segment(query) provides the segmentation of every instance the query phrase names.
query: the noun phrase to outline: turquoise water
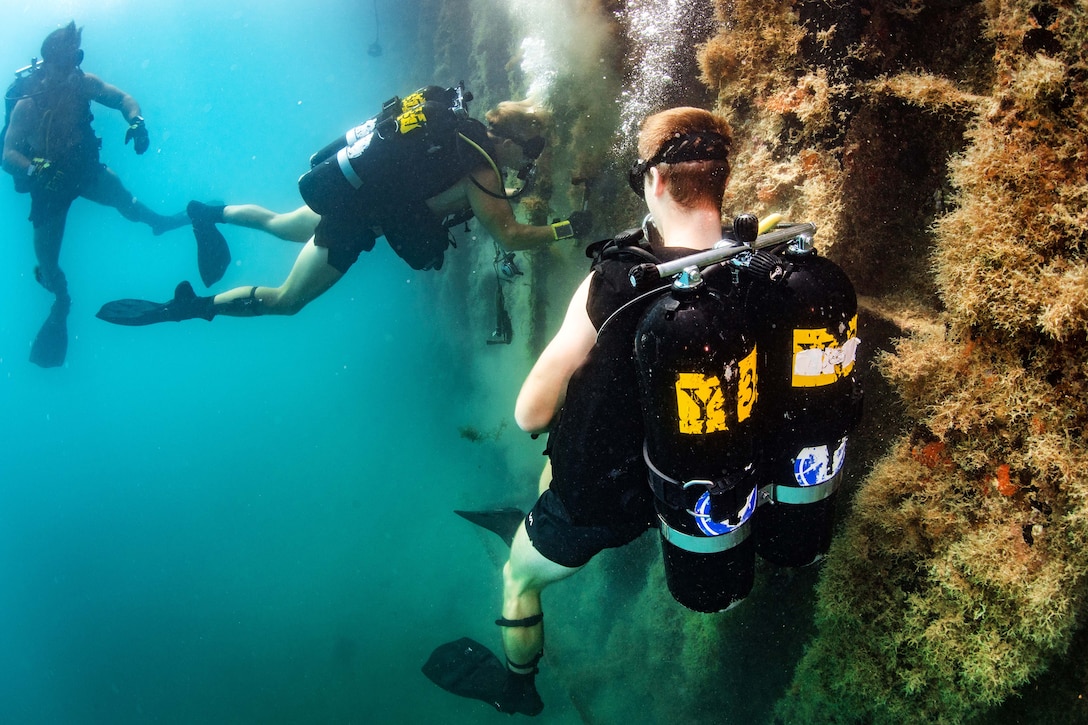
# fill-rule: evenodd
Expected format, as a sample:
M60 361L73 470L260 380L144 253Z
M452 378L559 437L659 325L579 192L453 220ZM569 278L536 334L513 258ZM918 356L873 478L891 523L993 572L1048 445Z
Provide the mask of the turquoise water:
M438 280L492 273L489 259L477 270L464 250L454 251L441 274L413 272L381 242L332 289L294 318L196 320L141 328L113 327L93 317L103 303L120 297L166 300L180 279L191 280L201 295L192 233L185 228L157 237L106 208L78 199L71 210L61 260L73 299L67 365L45 371L27 362L29 347L52 301L34 280L28 197L15 194L0 175L0 217L7 221L0 271L0 725L196 725L511 722L482 703L456 698L426 681L419 669L437 645L467 635L498 651L499 575L506 549L497 538L453 516L452 509L532 503L542 445L517 432L511 418L514 397L531 361L525 353L525 280L507 286L518 337L512 346L488 346L463 307L483 305L490 326L492 286L440 285ZM428 83L453 83L422 68L414 44L421 31L412 5L380 0L382 56L366 54L377 33L370 2L269 3L244 0L166 2L36 0L11 4L0 30L0 69L26 65L48 32L74 18L84 28L85 68L135 95L147 120L152 147L141 157L123 144L125 123L115 111L95 109L103 157L138 198L162 213L180 212L190 199L250 202L285 211L300 205L296 182L313 151L371 114L388 98ZM538 680L546 723L763 722L786 687L810 627L812 571L761 573L750 606L710 617L685 611L668 596L656 543L650 534L634 545L600 555L585 572L546 591L548 649ZM234 261L213 293L241 285L280 283L299 247L250 230L225 226ZM551 254L558 301L547 312L554 330L568 294L559 279L579 280L586 259L574 245Z
M6 232L0 251L0 697L0 723L24 724L436 722L503 718L477 703L443 715L455 699L426 682L418 670L434 646L467 633L496 645L493 617L499 586L494 552L449 510L509 497L510 479L527 500L536 482L511 469L498 447L465 440L458 428L477 423L460 343L437 314L421 273L412 272L383 245L362 259L336 287L295 318L199 321L137 329L110 326L93 317L100 304L122 296L166 300L179 279L191 279L201 293L191 232L184 228L159 237L84 199L72 207L61 259L73 296L67 366L45 371L27 362L29 345L52 300L35 282L27 199L6 187L0 197ZM98 107L94 126L104 141L102 156L135 195L159 212L179 212L191 198L251 202L286 211L300 204L295 182L312 152L396 93L432 80L407 77L407 28L398 27L394 2L381 2L383 56L365 54L376 32L369 2L258 3L243 0L166 2L8 2L0 36L0 69L27 64L48 32L73 18L84 27L85 69L127 90L143 105L152 149L140 158L122 144L125 126L120 114ZM235 261L216 291L247 283L278 283L290 268L298 247L245 229L227 228ZM514 387L525 370L510 370Z

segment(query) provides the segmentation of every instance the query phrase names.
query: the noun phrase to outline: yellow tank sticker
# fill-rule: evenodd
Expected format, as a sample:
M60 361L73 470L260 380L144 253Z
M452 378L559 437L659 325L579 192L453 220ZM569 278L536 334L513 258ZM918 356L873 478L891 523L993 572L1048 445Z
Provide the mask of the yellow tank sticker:
M757 395L756 351L754 347L750 354L740 361L736 367L730 366L722 373L727 383L723 387L720 376L694 372L679 372L675 386L679 431L685 434L700 435L729 430L728 412L731 402L726 398L736 394L737 423L750 417Z
M859 342L857 335L857 316L855 315L839 336L832 335L825 329L795 329L793 337L793 362L792 387L817 387L832 384L851 373L855 364L856 352ZM838 340L845 337L845 341L841 345Z
M680 372L677 377L676 390L680 433L697 435L728 430L722 388L718 376L699 373Z
M426 118L423 112L423 108L426 100L421 92L415 92L404 99L402 103L402 114L398 115L397 124L398 129L401 134L408 133L426 122Z
M398 129L401 134L406 134L415 129L426 122L426 117L420 109L419 111L407 111L398 117Z
M757 352L754 346L752 351L747 357L740 361L739 370L740 375L739 382L737 405L737 416L738 422L746 420L750 415L754 404L757 398L757 375L756 368Z

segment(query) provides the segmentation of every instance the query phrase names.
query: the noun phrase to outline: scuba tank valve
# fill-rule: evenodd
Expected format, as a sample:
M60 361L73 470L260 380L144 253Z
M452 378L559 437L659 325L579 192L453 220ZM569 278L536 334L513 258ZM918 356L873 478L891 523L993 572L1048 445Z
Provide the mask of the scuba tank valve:
M16 70L14 74L17 79L25 78L41 68L43 61L36 58L32 58L31 63L28 65Z
M465 89L465 83L462 79L453 89L454 98L450 108L458 118L465 118L469 117L468 103L474 99L473 94Z
M641 264L631 270L631 282L634 287L641 278L651 275L661 278L674 277L687 267L694 266L703 269L727 261L744 253L770 248L800 238L807 237L809 247L816 230L815 225L806 222L786 225L755 237L752 243L739 243L731 239L722 239L711 249L668 262L657 264Z

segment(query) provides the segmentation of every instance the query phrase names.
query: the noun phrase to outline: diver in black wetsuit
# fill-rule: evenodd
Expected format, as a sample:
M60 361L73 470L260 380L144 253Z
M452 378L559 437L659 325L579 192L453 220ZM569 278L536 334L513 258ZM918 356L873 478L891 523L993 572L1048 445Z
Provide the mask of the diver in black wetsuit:
M127 219L148 224L157 235L189 223L185 213L169 216L157 214L136 199L124 186L118 176L98 160L100 143L91 126L92 116L90 106L92 101L120 111L129 125L125 143L132 141L137 154L146 153L150 142L139 104L131 95L82 70L81 30L72 22L48 35L41 48L42 63L31 66L19 90L9 91L10 119L4 135L3 168L14 177L17 191L30 193L38 281L55 296L54 307L32 346L31 361L45 368L62 365L67 349L66 321L70 303L66 278L58 263L68 210L78 196L115 208Z

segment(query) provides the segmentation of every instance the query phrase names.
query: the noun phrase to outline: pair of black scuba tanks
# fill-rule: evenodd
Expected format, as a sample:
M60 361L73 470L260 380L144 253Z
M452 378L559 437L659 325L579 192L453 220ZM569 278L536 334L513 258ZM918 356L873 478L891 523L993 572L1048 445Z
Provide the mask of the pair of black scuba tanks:
M777 565L797 567L817 562L828 552L849 437L861 416L862 393L858 378L857 298L844 271L813 248L814 225L766 222L763 235L756 217L742 214L716 248L663 264L636 261L631 268L632 284L648 275L667 280L640 318L634 340L645 431L644 457L655 499L667 584L676 601L701 613L722 611L746 598L754 584L756 556Z

